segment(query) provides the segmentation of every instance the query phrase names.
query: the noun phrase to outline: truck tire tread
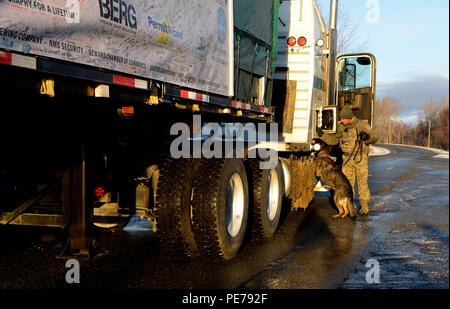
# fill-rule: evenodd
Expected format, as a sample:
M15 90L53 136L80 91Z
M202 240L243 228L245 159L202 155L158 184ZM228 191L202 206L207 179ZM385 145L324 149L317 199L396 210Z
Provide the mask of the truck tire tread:
M191 257L198 256L198 249L194 237L190 220L189 210L186 209L190 193L198 165L198 160L167 158L160 168L160 174L157 189L155 212L157 228L157 236L163 248L163 250L171 254L184 254Z

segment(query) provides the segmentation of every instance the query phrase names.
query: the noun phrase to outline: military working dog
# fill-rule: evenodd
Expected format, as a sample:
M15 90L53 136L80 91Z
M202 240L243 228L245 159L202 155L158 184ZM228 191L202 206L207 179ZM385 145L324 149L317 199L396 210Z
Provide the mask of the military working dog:
M340 167L330 157L328 149L326 148L318 152L315 163L315 176L320 177L321 181L334 191L333 197L335 205L338 209L339 213L332 217L334 218L343 218L349 215L353 219L356 215L356 208L354 203L352 186L347 178L342 172Z

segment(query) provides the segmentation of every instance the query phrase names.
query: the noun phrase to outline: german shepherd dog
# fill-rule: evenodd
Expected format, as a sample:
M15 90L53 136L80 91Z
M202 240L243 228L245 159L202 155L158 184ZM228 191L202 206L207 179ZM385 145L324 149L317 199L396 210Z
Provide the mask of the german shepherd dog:
M326 185L334 191L333 194L334 203L338 209L339 213L333 216L333 218L343 218L349 215L351 218L355 218L356 214L356 208L354 203L352 186L346 176L342 173L341 168L331 158L329 154L329 148L325 148L317 154L315 165L315 176L319 177Z

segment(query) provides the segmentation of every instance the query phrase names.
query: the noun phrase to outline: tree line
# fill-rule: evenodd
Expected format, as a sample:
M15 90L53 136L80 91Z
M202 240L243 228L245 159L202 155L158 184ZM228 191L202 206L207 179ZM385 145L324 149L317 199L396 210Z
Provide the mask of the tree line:
M386 143L412 145L422 146L440 149L449 150L449 102L443 97L439 100L429 99L424 103L423 110L418 116L418 122L415 126L407 124L405 122L398 120L402 108L398 100L388 97L383 97L375 101L374 110L374 116L375 118L374 127L379 136L378 143Z

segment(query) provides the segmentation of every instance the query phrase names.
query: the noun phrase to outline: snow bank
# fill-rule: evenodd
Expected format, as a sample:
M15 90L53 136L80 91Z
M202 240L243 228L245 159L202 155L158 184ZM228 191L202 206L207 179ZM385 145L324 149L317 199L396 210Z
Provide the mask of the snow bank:
M421 146L405 145L399 144L393 144L391 145L399 146L412 147L419 148L431 151L437 154L432 158L438 158L449 159L449 152L444 150L432 148Z
M449 154L448 152L446 153L440 153L432 157L435 158L449 159Z
M391 151L385 148L377 146L371 146L369 156L377 156L386 155L391 153Z

